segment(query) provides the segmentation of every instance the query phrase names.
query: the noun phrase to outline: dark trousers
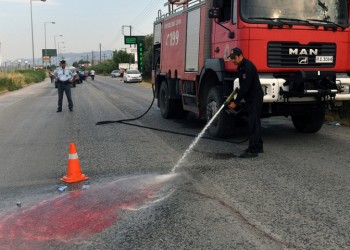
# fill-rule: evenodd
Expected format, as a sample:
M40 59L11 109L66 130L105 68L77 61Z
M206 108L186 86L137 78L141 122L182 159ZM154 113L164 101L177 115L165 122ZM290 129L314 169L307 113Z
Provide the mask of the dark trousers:
M68 103L68 105L69 109L73 109L73 104L71 94L71 83L68 81L64 81L66 82L59 81L58 88L58 109L61 110L62 110L63 93L65 92L67 97Z
M250 137L248 150L251 152L256 153L263 150L263 142L261 136L261 118L262 108L263 98L260 99L252 103L247 103L248 119L249 125L249 129Z

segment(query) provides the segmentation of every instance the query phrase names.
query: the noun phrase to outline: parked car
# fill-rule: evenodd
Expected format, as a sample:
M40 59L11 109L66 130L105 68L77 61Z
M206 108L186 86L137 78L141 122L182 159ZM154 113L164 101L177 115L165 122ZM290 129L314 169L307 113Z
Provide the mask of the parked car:
M72 86L75 87L77 86L75 85L80 83L80 79L79 74L75 71L73 74L72 82Z
M125 83L132 82L142 82L142 76L140 72L136 69L129 69L124 72L124 81Z
M111 77L114 78L115 77L119 77L120 75L119 70L113 70L111 73Z

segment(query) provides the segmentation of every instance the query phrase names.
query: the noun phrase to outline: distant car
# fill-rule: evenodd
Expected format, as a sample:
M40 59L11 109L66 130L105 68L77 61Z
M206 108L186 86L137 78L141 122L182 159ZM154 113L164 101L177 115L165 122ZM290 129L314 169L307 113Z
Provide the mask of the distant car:
M114 78L115 77L119 77L120 75L119 70L113 70L111 73L111 77Z
M75 85L80 83L80 78L78 73L76 72L74 72L73 75L72 82L72 86L75 87L77 86Z
M123 78L125 83L132 82L142 82L142 76L140 72L136 69L129 69L125 71L124 74Z

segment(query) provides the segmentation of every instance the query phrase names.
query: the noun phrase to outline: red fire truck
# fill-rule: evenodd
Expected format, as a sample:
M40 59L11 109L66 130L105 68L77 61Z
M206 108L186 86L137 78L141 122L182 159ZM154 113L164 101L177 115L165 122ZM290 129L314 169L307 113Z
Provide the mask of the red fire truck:
M183 117L189 112L193 112L200 118L211 118L234 89L239 86L236 66L227 59L231 48L238 47L242 49L244 56L254 62L258 70L264 94L263 117L278 116L291 116L295 128L302 132L315 133L322 127L325 115L325 109L338 107L345 101L350 100L350 56L349 0L191 0L168 0L168 13L159 13L154 25L153 80L161 113L164 118ZM222 112L209 128L211 134L218 137L228 137L236 121L246 115L243 106L238 116Z

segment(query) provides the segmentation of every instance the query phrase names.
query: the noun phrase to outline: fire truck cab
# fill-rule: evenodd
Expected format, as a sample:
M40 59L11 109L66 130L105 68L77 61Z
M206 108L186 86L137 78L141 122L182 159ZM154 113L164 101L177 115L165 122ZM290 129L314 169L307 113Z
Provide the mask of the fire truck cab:
M219 109L229 95L239 84L236 66L228 58L231 48L238 47L242 49L244 56L253 62L257 68L264 93L263 117L278 116L290 116L297 131L315 133L323 126L326 108L335 108L350 100L350 57L349 0L223 0L169 0L167 13L158 12L158 16L154 24L154 41L152 77L161 113L164 118L183 117L189 112L193 112L200 118L210 119ZM209 128L211 134L218 137L230 137L236 121L246 115L243 104L238 116L222 112Z

